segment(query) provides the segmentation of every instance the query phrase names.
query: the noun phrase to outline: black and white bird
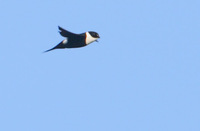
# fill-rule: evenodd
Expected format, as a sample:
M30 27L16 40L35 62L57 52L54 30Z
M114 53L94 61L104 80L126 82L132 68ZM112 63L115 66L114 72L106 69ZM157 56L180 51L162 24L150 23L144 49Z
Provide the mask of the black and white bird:
M68 31L64 29L59 26L58 27L60 31L59 32L62 36L66 38L62 41L56 46L51 49L50 49L46 51L44 52L46 52L56 49L73 48L83 47L86 46L91 43L95 41L98 42L97 39L100 38L99 34L95 32L91 31L86 32L81 34L76 34Z

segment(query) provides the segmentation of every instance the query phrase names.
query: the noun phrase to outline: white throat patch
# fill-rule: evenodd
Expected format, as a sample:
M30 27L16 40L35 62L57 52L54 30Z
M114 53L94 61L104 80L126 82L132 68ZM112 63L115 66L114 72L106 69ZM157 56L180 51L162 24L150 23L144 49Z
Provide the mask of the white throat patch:
M85 41L86 45L87 45L97 40L99 38L95 38L91 36L89 32L86 32L86 40Z

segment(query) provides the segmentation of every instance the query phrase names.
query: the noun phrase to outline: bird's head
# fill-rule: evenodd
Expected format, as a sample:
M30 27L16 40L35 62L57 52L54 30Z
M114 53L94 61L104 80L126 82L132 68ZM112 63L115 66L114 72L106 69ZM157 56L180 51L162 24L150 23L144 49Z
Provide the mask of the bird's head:
M86 34L88 33L86 40L86 44L87 44L91 43L95 41L98 42L98 41L96 40L100 38L99 34L93 31L88 31Z
M89 34L94 38L100 38L99 34L95 32L91 31L89 31Z

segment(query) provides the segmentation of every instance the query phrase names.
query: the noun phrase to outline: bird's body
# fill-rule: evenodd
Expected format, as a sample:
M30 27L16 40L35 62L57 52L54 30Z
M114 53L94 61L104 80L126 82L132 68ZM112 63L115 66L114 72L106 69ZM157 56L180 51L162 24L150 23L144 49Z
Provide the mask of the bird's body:
M66 39L62 41L56 46L53 48L46 51L44 52L46 52L56 49L72 48L74 48L83 47L95 41L97 41L98 38L100 38L98 34L98 33L91 31L86 32L81 34L76 34L68 31L60 27L58 27L60 31L59 33L64 37L66 37Z

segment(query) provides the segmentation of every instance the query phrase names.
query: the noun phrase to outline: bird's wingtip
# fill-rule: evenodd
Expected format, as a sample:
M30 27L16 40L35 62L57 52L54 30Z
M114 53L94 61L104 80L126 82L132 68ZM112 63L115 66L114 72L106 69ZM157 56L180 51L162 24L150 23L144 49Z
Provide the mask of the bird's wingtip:
M52 49L47 50L42 53L44 53L54 50L56 48L52 48Z
M60 30L64 29L58 25L58 29Z

